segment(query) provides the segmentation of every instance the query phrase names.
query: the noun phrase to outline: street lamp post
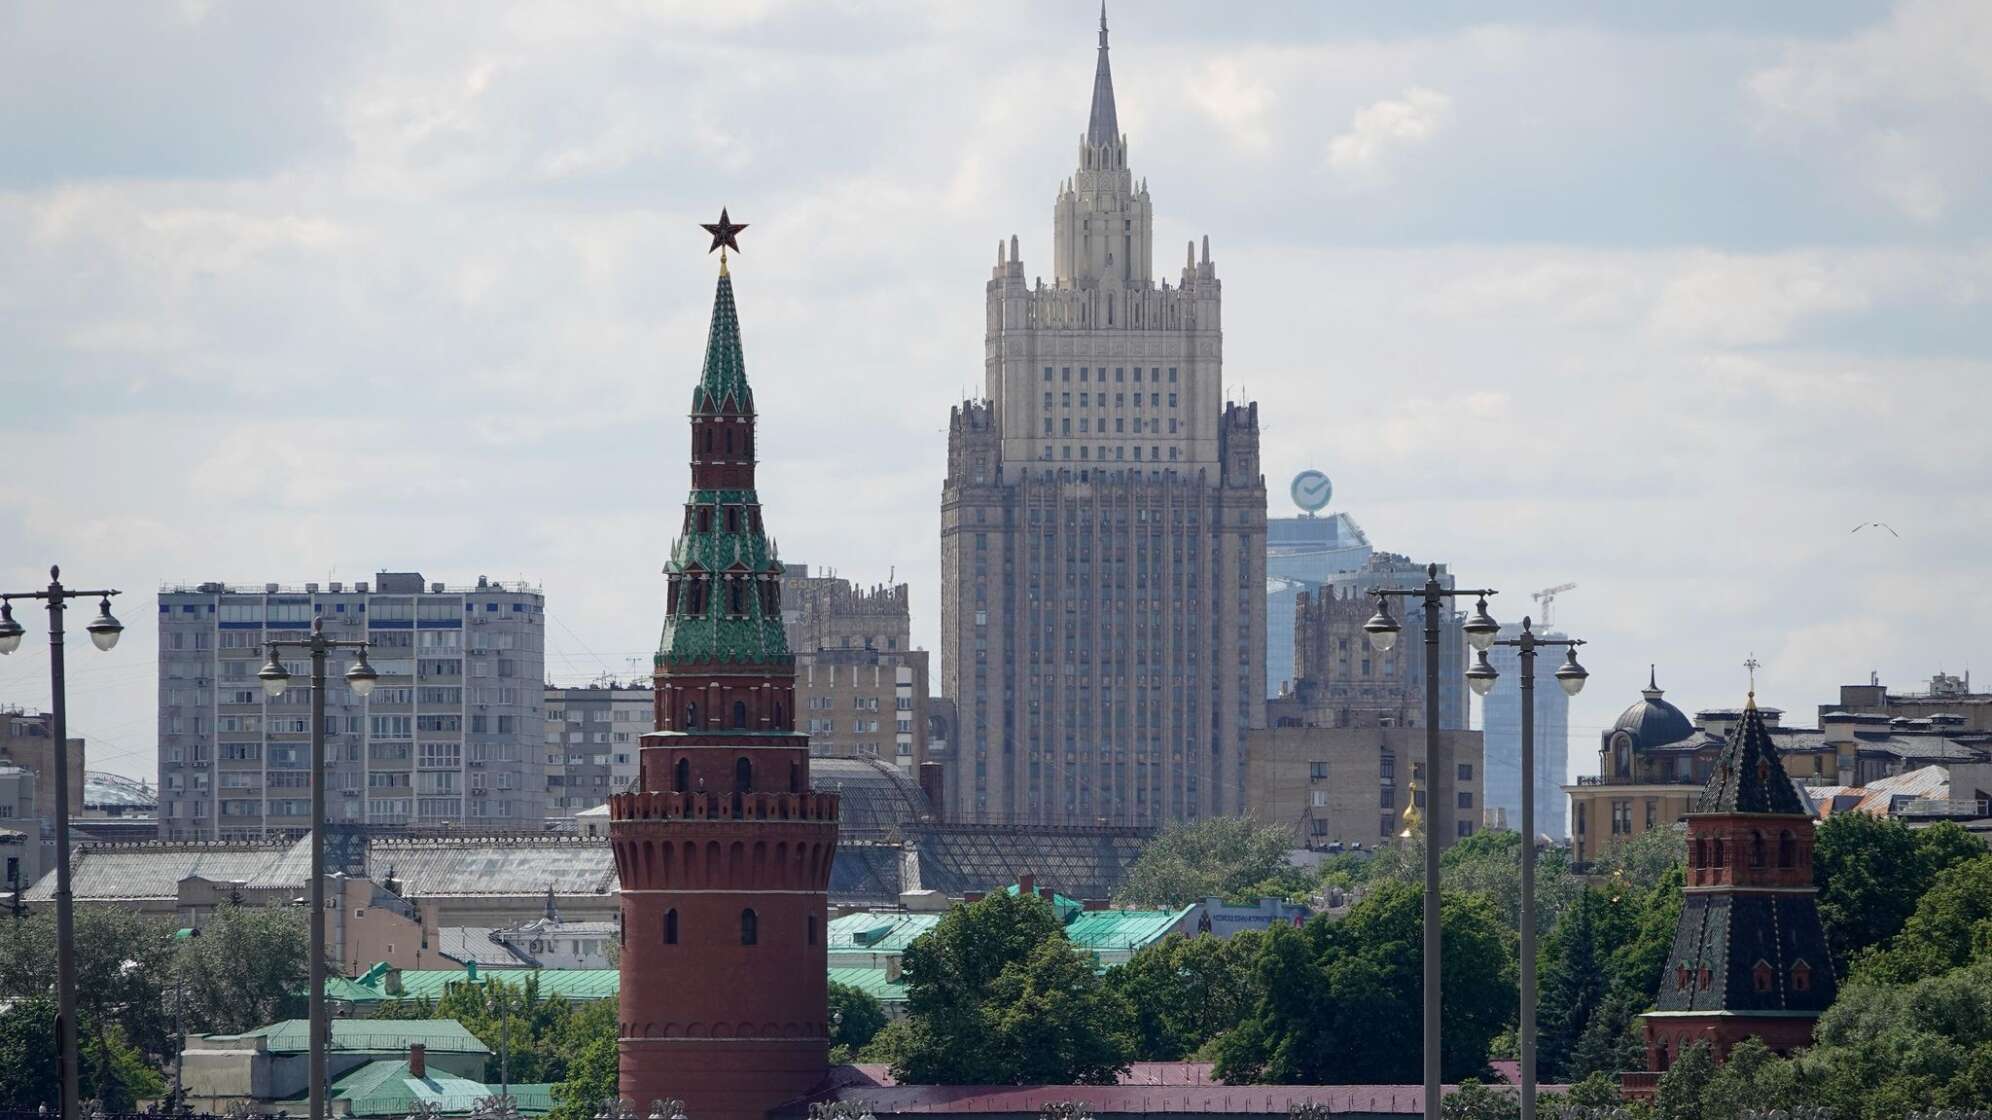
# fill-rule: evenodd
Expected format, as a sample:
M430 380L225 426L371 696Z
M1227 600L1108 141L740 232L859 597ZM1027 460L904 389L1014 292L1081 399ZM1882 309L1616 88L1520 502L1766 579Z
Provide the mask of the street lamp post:
M1496 645L1517 648L1519 659L1521 723L1521 828L1520 997L1520 1032L1521 1120L1536 1120L1536 971L1535 872L1536 862L1534 732L1534 669L1538 647L1559 647L1567 650L1566 662L1553 673L1560 687L1571 697L1580 692L1589 674L1576 660L1576 647L1585 643L1579 639L1546 639L1535 636L1530 618L1524 616L1518 638L1496 641Z
M49 619L55 817L57 945L58 1036L62 1120L76 1120L79 1109L78 1091L79 1061L76 1015L76 984L69 834L69 789L64 662L63 615L69 598L100 597L100 613L86 628L98 650L108 651L115 646L124 627L109 613L109 598L121 593L114 589L80 590L63 587L58 566L51 566L48 588L34 592L0 593L0 654L12 653L20 644L26 630L11 617L11 598L46 600Z
M1390 597L1415 598L1423 604L1424 616L1425 686L1425 753L1428 784L1423 912L1423 988L1424 1114L1427 1120L1439 1120L1442 1088L1441 1065L1441 984L1440 857L1448 829L1441 826L1455 815L1450 753L1445 751L1439 733L1439 665L1440 611L1449 599L1474 595L1479 601L1462 628L1478 657L1465 676L1476 694L1485 694L1498 676L1485 655L1500 627L1486 612L1486 597L1498 593L1492 589L1447 589L1439 582L1437 564L1430 564L1423 585L1408 589L1376 588L1377 612L1363 625L1372 647L1379 652L1390 651L1401 628L1389 609Z
M342 640L325 637L322 618L314 618L309 639L268 641L268 661L257 674L267 696L276 697L289 687L290 675L277 656L282 647L306 650L311 657L311 819L310 946L308 1008L309 1024L309 1120L326 1120L328 1026L324 993L326 942L324 886L325 874L325 689L327 658L333 649L356 649L358 656L344 678L354 693L364 698L372 689L379 675L367 664L365 640Z

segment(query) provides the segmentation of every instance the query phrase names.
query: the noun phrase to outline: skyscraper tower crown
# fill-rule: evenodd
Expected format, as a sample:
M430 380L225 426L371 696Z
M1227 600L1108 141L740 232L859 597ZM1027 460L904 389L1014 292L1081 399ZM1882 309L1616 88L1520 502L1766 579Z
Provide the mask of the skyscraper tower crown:
M1105 6L1103 2L1100 17L1097 64L1086 141L1089 146L1098 147L1114 144L1121 139L1117 119L1109 57L1108 30Z
M780 565L764 530L755 486L753 397L747 383L731 278L721 264L704 367L691 404L690 493L668 564L666 619L656 660L654 730L642 737L637 788L610 796L611 842L621 887L620 1096L637 1101L681 1097L700 1120L756 1120L818 1084L827 1065L827 888L837 840L839 798L810 788L808 738L794 733L794 666L780 620Z

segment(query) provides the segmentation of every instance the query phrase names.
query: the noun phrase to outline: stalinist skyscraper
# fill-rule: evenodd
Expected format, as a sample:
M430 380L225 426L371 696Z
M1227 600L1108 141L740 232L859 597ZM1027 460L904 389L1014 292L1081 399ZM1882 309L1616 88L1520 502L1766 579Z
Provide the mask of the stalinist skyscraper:
M947 765L947 811L957 819L1059 824L1139 824L1241 813L1246 730L1263 722L1265 625L1265 488L1259 465L1257 406L1225 403L1222 382L1221 288L1206 238L1192 244L1175 282L1154 275L1152 198L1128 166L1128 141L1118 128L1104 12L1089 116L1074 177L1060 185L1053 208L1053 278L1027 278L1016 235L1001 243L986 291L985 396L953 410L942 509L943 693L956 702L959 720Z

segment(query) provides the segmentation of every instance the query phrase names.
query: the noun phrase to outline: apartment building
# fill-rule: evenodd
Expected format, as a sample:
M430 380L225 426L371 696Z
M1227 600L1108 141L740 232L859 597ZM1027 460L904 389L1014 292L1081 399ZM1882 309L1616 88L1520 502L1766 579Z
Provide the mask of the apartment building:
M653 692L648 683L605 680L579 687L565 688L548 685L545 690L545 805L547 818L564 818L605 803L609 793L621 791L636 779L641 735L653 729Z
M292 686L272 698L256 679L271 640L304 640L317 620L333 638L366 641L379 683L362 699L342 682L353 655L342 651L330 659L326 705L328 819L332 822L414 827L466 824L486 828L539 827L543 816L544 597L538 589L480 578L474 586L453 587L406 572L378 574L372 582L245 586L215 582L163 588L159 597L159 831L168 839L246 839L299 834L309 828L311 774L309 659L292 648L283 651Z

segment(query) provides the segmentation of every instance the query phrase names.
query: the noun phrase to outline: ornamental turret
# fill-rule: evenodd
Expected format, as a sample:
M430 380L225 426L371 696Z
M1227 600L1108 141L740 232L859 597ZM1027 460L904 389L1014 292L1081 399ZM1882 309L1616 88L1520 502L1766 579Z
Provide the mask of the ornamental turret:
M699 1120L754 1120L819 1084L827 1068L827 888L837 839L838 797L811 789L807 738L794 732L794 663L780 622L780 563L764 527L755 485L755 408L746 373L731 279L723 255L702 374L691 400L690 492L666 569L666 618L655 664L655 729L642 738L638 788L610 796L611 840L621 885L620 1096L636 1102L680 1098ZM737 229L722 214L713 247L732 247Z

